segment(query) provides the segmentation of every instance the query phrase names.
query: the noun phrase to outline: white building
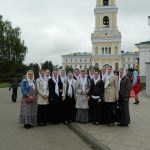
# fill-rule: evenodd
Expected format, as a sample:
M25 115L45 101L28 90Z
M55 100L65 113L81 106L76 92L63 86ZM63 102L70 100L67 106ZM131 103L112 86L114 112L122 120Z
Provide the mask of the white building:
M85 52L83 53L73 53L65 55L62 55L62 66L65 68L68 64L68 66L72 66L73 68L77 67L82 68L90 68L88 67L93 66L96 64L92 64L93 59L92 57L92 53L89 53ZM121 55L121 67L123 67L127 69L132 68L137 68L137 67L139 64L139 53L137 52L122 52ZM106 65L107 64L113 65L112 64L106 61ZM100 68L102 67L100 66L99 66Z
M139 63L140 69L139 67L140 71L140 75L142 82L145 81L146 77L146 63L149 62L150 62L150 41L144 41L146 42L142 42L134 45L138 46L136 47L139 48Z
M75 67L82 68L89 68L92 64L92 54L90 53L85 52L83 53L73 53L65 55L62 55L62 66L65 68L68 64L68 66L72 66L74 69Z
M122 52L121 57L121 63L122 67L127 69L132 68L138 68L139 64L139 53L137 52Z

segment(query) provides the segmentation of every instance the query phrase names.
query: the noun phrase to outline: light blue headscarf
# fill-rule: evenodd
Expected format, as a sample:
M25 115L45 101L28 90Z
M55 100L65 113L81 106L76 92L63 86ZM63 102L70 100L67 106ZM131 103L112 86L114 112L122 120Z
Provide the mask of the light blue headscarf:
M137 82L138 74L137 70L136 72L135 70L133 73L134 80L133 78L133 85L135 86Z

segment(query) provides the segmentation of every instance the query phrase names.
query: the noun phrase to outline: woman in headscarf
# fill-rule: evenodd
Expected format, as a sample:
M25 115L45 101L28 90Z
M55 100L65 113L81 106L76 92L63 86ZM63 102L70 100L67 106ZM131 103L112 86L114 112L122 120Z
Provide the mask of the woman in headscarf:
M66 125L72 122L73 121L75 121L75 109L76 93L76 81L77 80L73 79L73 74L70 70L68 73L68 76L67 81L66 79L63 85L63 88L62 99L64 102L64 124Z
M54 69L53 71L53 75L51 79L50 78L48 82L49 92L49 97L50 109L49 107L50 111L50 118L49 120L53 123L51 124L56 124L60 122L60 99L61 101L60 92L60 87L62 87L62 84L58 76L58 69Z
M21 91L23 95L22 97L21 106L21 111L19 120L20 124L23 124L24 126L24 128L29 129L33 127L33 125L36 125L37 121L37 109L36 94L36 90L34 78L34 72L31 70L29 70L26 75L26 79L23 79L21 85Z
M77 66L74 70L74 74L73 77L76 81L77 80L80 78L80 70Z
M111 65L108 67L108 71L105 79L105 92L104 96L105 106L105 114L106 122L108 126L114 126L115 118L114 110L115 104L115 103L118 99L119 98L118 85L118 79L116 75L114 75L114 72Z
M94 79L94 67L90 67L89 70L89 75L86 77L90 80Z
M135 71L133 72L132 83L133 89L132 90L134 91L135 95L135 103L133 104L139 104L139 99L138 94L140 91L140 78L137 71Z
M107 74L107 70L106 66L103 66L101 70L101 78L105 83L105 79Z
M102 110L103 104L104 88L104 83L102 79L100 79L99 71L97 70L95 70L94 80L93 78L90 82L90 86L89 93L88 93L90 104L89 102L90 106L89 104L90 109L90 113L91 121L92 121L94 125L100 125L98 124L103 123L103 114Z
M61 97L60 104L60 110L61 114L60 112L60 118L63 123L64 121L64 101L62 99L63 86L64 82L68 79L67 78L66 74L65 69L61 69L60 72L59 78L62 84L61 83L60 90L60 99Z
M59 76L63 85L64 82L67 78L66 74L65 69L61 69L63 70L60 70L60 76Z
M45 75L45 71L43 70L42 69L39 73L39 77L36 81L37 89L38 96L37 94L38 107L37 120L38 125L41 126L45 126L46 124L47 109L48 101L48 97L49 93L48 89L48 85L47 81L44 76Z
M76 109L77 109L76 112L76 120L77 122L86 123L89 121L88 116L89 115L88 112L89 107L88 104L88 94L90 86L90 81L91 80L87 79L86 74L86 70L84 69L81 70L81 75L80 79L77 80L77 94Z
M119 85L118 83L119 91L119 99L118 101L121 115L120 113L119 117L120 115L119 123L121 124L117 125L121 127L125 126L129 126L127 125L130 124L130 120L129 107L129 98L132 87L131 85L130 78L126 76L126 70L123 68L120 69L119 78Z
M46 68L45 73L44 79L48 82L48 80L52 77L50 75L50 71L51 70L47 69Z

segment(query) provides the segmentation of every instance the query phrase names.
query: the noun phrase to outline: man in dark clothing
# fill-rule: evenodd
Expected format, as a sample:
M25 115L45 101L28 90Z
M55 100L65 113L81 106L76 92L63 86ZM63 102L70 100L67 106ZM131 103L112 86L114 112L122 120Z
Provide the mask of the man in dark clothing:
M20 86L17 81L18 80L14 80L9 89L9 92L12 88L12 102L16 102L17 98L18 85L19 86Z

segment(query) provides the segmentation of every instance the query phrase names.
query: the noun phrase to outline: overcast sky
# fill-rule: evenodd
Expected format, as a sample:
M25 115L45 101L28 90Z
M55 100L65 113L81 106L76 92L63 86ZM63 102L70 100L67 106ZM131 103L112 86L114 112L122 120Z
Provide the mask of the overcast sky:
M22 37L25 41L25 43L28 48L28 53L26 58L25 63L35 62L40 63L50 59L55 64L61 64L61 55L66 54L73 52L86 52L84 51L91 52L91 34L94 30L95 24L94 11L96 0L0 0L0 14L6 19L12 22L13 27L19 26L21 29ZM150 40L150 28L148 25L148 18L146 17L150 15L150 0L117 0L117 6L119 7L118 16L118 28L122 35L122 49L126 51L130 51L135 48L134 44L143 41Z

